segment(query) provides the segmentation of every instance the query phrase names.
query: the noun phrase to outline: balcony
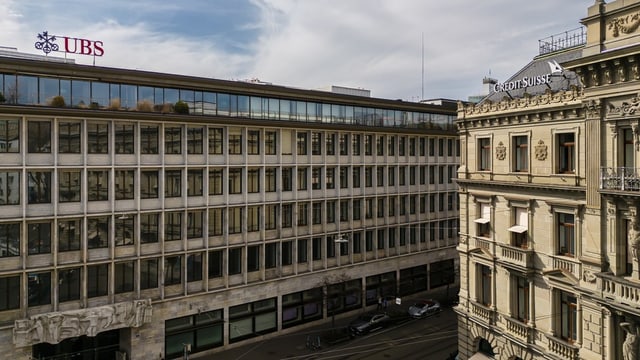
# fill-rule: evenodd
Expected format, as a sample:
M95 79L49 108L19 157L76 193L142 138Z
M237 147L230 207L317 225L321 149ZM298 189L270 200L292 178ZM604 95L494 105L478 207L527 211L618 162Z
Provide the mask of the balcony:
M492 256L494 256L494 242L486 238L474 237L473 236L470 240L470 249L481 249L488 254Z
M579 347L571 344L561 339L548 335L547 335L549 351L563 359L572 360L579 360Z
M551 268L554 270L560 270L564 273L568 275L572 275L575 279L575 280L580 279L581 265L579 261L574 258L562 256L554 255L556 256L552 256L552 261Z
M506 321L506 326L507 332L519 339L527 343L533 343L533 328L529 327L527 324L520 321L516 319L508 317L504 317L505 323Z
M599 280L598 282L602 297L613 301L619 303L638 308L640 305L640 282L634 282L624 278L605 273L596 274L596 276Z
M518 266L524 268L533 268L533 257L534 251L531 249L522 248L509 245L505 244L499 244L500 248L500 260L506 263Z
M619 167L615 168L609 167L602 167L600 175L600 190L626 191L631 192L640 192L640 169L628 167Z
M496 324L495 323L495 316L496 312L489 307L475 302L470 302L471 308L471 312L474 317L481 319L484 323L492 325Z

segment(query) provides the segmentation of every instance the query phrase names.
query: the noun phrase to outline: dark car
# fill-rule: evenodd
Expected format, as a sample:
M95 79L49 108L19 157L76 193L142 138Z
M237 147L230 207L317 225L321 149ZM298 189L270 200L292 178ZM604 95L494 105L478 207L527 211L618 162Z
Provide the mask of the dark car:
M435 300L429 299L428 300L424 300L417 302L410 307L408 311L409 315L413 318L419 318L428 316L441 311L441 307L439 302Z
M384 313L369 313L361 315L356 319L349 324L349 328L351 336L362 335L382 328L388 325L390 321L390 317Z

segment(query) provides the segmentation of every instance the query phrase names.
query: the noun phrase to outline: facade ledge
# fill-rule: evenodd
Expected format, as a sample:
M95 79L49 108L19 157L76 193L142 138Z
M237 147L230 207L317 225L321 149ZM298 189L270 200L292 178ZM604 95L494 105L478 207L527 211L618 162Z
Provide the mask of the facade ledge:
M487 180L473 179L475 180L458 178L454 180L460 185L473 185L483 187L491 188L495 189L497 187L515 188L532 189L544 191L558 191L578 193L584 194L586 191L586 187L582 186L566 186L550 184L539 184L527 182L498 181L486 179Z
M534 333L535 329L530 325L519 320L508 316L504 316L503 319L505 320L507 333L513 336L519 340L527 344L533 344L535 339L534 338Z
M601 298L609 300L608 302L624 305L634 308L640 308L640 281L634 280L613 275L612 273L599 273L595 275L597 279L597 287L601 294Z
M580 347L568 342L563 339L555 337L553 334L545 334L548 342L548 348L551 353L562 359L571 360L579 360L579 351Z
M525 270L533 268L533 260L534 250L509 245L505 244L499 244L500 249L499 253L498 260L508 266L514 267L518 270Z
M475 318L481 320L482 323L490 325L496 325L496 318L497 312L489 304L489 306L475 302L476 301L470 301L470 315Z

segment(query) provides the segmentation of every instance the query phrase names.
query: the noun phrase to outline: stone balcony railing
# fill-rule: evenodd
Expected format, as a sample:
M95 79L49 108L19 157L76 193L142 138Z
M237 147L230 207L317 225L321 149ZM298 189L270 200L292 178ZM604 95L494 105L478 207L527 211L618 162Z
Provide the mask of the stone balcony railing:
M640 282L631 281L624 278L605 273L595 274L598 279L598 285L602 297L613 300L616 302L626 304L636 308L640 307Z
M556 256L553 256L551 265L552 269L563 270L571 274L578 279L580 278L580 263L572 258Z
M499 244L500 248L499 256L501 261L512 264L520 266L524 268L529 268L533 267L533 257L534 251L531 249L527 249L504 244Z
M615 168L611 167L602 167L600 175L600 190L612 190L621 191L640 192L640 169L629 167L619 167Z
M471 308L471 313L477 318L481 319L487 324L491 324L491 325L495 324L495 316L496 312L488 306L482 305L478 303L470 302Z
M527 343L533 343L533 328L524 323L519 320L512 318L508 317L504 317L506 324L506 328L507 332L523 341Z
M491 240L484 238L477 237L473 237L470 242L471 249L472 248L480 248L485 250L491 254L493 255L494 254L493 245L494 244Z
M570 360L579 360L579 347L571 344L559 338L547 335L549 351L553 354L558 356L563 359Z

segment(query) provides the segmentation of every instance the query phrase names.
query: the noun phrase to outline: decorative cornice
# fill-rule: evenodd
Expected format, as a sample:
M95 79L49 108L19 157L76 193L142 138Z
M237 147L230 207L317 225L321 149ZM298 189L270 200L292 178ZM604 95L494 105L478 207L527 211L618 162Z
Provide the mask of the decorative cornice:
M617 38L621 34L629 34L636 31L640 25L640 11L635 13L611 19L608 24L608 29L612 31L612 36Z

